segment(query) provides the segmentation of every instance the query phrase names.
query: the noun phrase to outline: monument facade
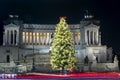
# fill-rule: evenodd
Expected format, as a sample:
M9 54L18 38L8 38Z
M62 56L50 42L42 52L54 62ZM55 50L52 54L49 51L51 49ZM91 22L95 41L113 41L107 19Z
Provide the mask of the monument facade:
M57 22L56 24L31 24L25 23L19 19L17 15L10 15L10 18L8 22L4 25L3 38L3 44L0 48L1 53L0 54L1 60L0 58L0 63L10 63L12 59L17 66L17 64L26 63L29 71L31 70L33 65L34 65L36 69L42 71L46 70L48 71L52 69L47 69L49 65L50 68L49 60L50 62L50 49L53 36ZM81 71L85 70L84 71L88 69L89 71L94 69L91 69L93 64L96 65L100 63L101 63L102 66L102 63L112 63L112 49L107 49L109 48L105 45L102 45L101 42L101 32L99 31L100 27L100 22L99 20L95 20L93 16L91 15L85 15L83 19L77 24L69 24L69 27L73 35L75 51L76 51L76 55L78 59L78 70ZM88 68L85 68L85 65L86 63Z

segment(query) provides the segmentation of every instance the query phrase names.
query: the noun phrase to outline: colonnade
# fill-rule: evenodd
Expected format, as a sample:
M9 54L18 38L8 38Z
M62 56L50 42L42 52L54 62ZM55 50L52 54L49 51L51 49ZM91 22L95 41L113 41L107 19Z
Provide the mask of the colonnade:
M51 41L51 37L52 33L38 32L22 32L22 43L26 45L50 45Z
M48 31L48 33L44 32L22 32L22 43L26 45L50 45L51 44L51 40L52 32L49 33ZM80 43L80 32L76 32L78 33L72 33L73 35L74 43L77 45L81 44Z
M18 42L19 38L18 40L19 36L19 30L13 30L15 29L11 30L8 30L6 29L3 35L3 45L7 44L8 45L18 45Z
M99 40L99 36L98 32L99 34L98 30L87 30L86 33L86 41L87 45L95 45L99 43L98 38Z
M22 32L22 43L26 45L50 45L51 44L51 40L52 32L46 32L48 33L44 32ZM3 36L3 44L5 45L6 44L13 45L17 45L18 44L19 36L19 31L17 30L5 30L5 32ZM86 40L85 38L87 45L94 45L99 44L99 39L98 41L99 37L98 30L93 31L87 30L86 33ZM80 43L81 37L80 32L72 32L75 45L80 45Z

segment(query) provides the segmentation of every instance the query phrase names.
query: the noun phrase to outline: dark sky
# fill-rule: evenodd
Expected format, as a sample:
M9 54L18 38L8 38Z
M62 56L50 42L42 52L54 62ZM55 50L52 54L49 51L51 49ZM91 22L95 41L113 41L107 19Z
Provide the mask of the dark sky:
M9 14L16 14L20 15L20 18L24 20L24 22L34 23L49 24L57 24L59 19L59 16L67 16L67 20L68 24L72 24L79 23L82 19L84 15L84 11L86 10L90 10L88 11L95 16L95 18L100 20L101 29L100 30L102 34L102 44L108 45L109 47L113 47L113 49L119 51L120 49L120 19L119 21L120 15L120 8L119 0L0 0L0 28L1 26L0 33L0 37L2 37L3 28L3 21L7 19ZM0 40L2 44L2 38Z

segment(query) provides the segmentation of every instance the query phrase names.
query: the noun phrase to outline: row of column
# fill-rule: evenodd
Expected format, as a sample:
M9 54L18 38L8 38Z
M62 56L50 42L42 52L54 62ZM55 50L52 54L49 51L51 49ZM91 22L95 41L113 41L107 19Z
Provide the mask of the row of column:
M19 39L18 40L19 36L19 31L17 30L5 30L4 34L3 35L3 45L18 45L18 41Z
M34 44L35 45L50 45L51 43L51 37L52 33L46 33L42 32L44 33L34 32L22 32L22 43L26 44L24 45L29 45L27 44L32 45ZM11 45L17 45L18 43L19 34L18 30L5 30L5 32L3 36L3 45L5 45L5 43ZM98 44L98 31L93 31L87 30L89 31L86 31L87 36L86 39L87 44L90 44L88 45L93 44ZM73 34L74 43L77 45L81 44L80 43L80 41L81 35L80 37L80 32L74 33L73 31L72 35Z
M22 35L22 43L26 45L50 45L51 43L51 37L52 33L46 33L42 32L44 33L34 32L23 32Z
M22 43L26 45L34 45L32 44L37 45L50 45L51 43L51 39L52 33L47 33L41 32L43 33L35 32L22 32ZM72 33L73 35L74 43L77 45L81 44L80 43L80 32L76 33Z
M87 45L95 45L99 44L98 39L99 39L98 30L93 31L89 30L87 30L86 33L85 37L86 35L86 41Z

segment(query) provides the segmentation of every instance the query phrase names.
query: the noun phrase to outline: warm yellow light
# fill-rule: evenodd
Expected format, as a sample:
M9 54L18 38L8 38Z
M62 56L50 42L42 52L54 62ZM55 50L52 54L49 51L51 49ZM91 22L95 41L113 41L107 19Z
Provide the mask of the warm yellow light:
M28 36L28 32L26 32L26 36Z
M39 33L37 33L37 36L39 36Z
M22 35L25 36L25 32L23 32Z
M35 36L35 32L34 31L33 36Z

